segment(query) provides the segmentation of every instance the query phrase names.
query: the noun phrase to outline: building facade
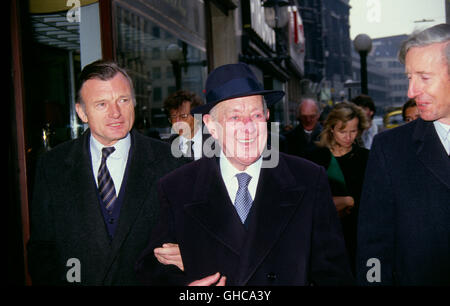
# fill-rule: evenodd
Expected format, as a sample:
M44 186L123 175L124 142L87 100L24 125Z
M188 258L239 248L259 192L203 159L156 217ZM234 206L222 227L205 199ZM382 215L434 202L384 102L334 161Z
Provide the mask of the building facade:
M350 32L349 17L350 8L348 0L297 0L299 6L304 25L306 41L305 76L303 80L304 87L317 95L322 102L340 101L345 92L345 81L352 79L352 65Z
M405 66L398 61L398 53L402 41L406 40L408 36L406 35L398 35L395 36L373 39L373 49L368 57L368 61L379 68L385 75L387 79L387 86L389 92L386 98L386 105L391 106L402 106L408 99L407 95L408 85L408 80L405 73Z

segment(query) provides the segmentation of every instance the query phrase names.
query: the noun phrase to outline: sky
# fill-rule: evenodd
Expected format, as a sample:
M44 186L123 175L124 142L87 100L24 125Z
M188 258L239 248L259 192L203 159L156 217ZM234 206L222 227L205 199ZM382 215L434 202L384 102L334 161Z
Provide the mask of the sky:
M350 14L350 35L352 40L359 34L364 33L368 35L373 39L383 37L406 34L411 34L414 30L426 28L439 23L445 23L445 0L350 0L349 3L351 7ZM435 20L431 22L414 22L424 20Z

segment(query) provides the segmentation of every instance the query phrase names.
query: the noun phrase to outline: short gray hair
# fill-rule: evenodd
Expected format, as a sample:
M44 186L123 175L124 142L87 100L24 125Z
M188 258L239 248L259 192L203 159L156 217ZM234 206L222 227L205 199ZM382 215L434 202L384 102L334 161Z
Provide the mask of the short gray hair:
M304 95L300 97L300 103L298 104L297 111L299 116L302 104L306 102L307 101L312 101L315 106L316 106L318 116L321 112L321 107L316 96L312 95Z
M409 36L406 40L402 42L398 55L399 61L403 64L405 64L405 59L408 52L410 48L417 47L423 47L428 46L432 44L450 42L450 24L439 24L418 32L415 32ZM443 56L447 59L447 68L450 75L450 43L445 47Z

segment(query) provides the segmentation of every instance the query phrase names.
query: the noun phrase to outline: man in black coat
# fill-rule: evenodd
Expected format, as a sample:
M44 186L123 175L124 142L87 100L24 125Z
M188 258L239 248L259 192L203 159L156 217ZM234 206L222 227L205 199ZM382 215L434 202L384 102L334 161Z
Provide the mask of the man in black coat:
M281 148L285 153L302 157L308 156L309 153L315 149L315 142L319 140L319 137L322 130L322 125L319 123L320 111L319 105L314 97L304 96L306 97L302 97L301 101L298 107L298 119L300 123L291 131L285 135L285 138L281 144Z
M139 254L144 249L158 214L157 182L163 175L185 163L172 157L168 144L141 135L133 130L135 101L131 79L125 71L113 63L97 61L85 67L81 73L79 94L75 108L81 120L89 125L89 129L79 138L59 145L41 157L37 167L36 182L31 207L31 236L28 245L29 269L33 284L138 285L133 268Z
M331 285L352 284L352 277L339 221L331 196L326 174L323 168L300 158L283 154L263 158L268 133L267 122L269 115L267 108L281 99L285 92L264 90L248 66L241 63L221 66L211 72L206 84L206 104L192 111L204 114L204 121L210 133L217 141L218 152L212 156L205 152L206 156L170 173L160 181L159 194L162 207L161 216L147 248L137 264L138 277L145 283L153 285L164 284L190 284L210 285L218 281L218 285ZM174 267L155 264L154 249L159 247L165 242L178 243L184 266L184 273Z
M369 157L359 212L357 258L357 282L362 285L450 285L450 131L450 24L440 24L413 35L403 43L399 58L404 63L409 81L408 97L415 99L420 113L420 118L402 126L375 136L374 141Z

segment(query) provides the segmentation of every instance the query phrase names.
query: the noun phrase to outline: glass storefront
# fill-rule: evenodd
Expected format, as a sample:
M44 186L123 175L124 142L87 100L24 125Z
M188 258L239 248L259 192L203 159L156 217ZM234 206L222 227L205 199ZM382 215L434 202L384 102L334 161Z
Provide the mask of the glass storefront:
M142 1L136 2L114 1L114 12L113 21L115 29L115 52L118 64L128 69L134 82L136 94L136 118L135 127L146 135L164 138L168 137L170 133L170 126L163 108L163 101L169 95L179 89L193 91L203 98L203 89L207 73L207 69L203 15L203 5L201 1ZM196 18L188 18L192 16Z

